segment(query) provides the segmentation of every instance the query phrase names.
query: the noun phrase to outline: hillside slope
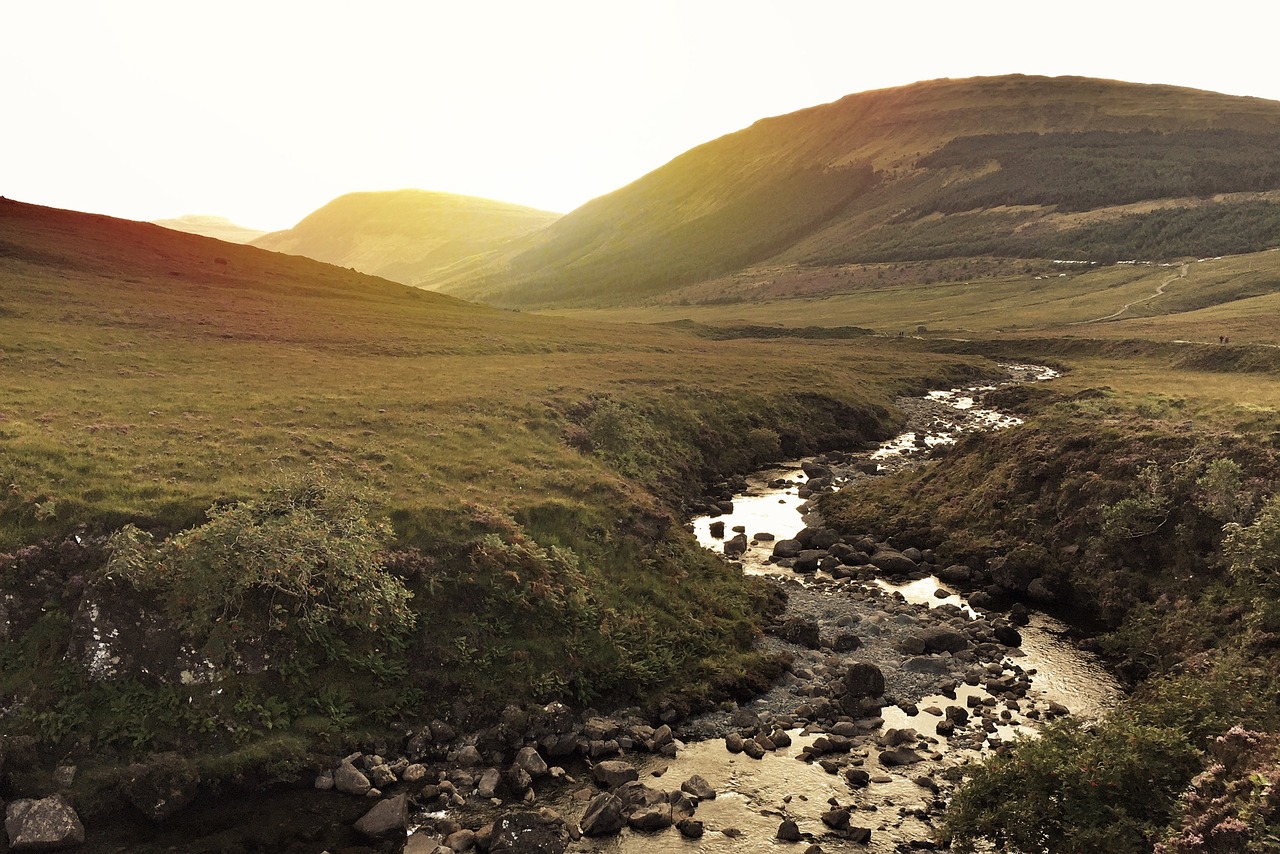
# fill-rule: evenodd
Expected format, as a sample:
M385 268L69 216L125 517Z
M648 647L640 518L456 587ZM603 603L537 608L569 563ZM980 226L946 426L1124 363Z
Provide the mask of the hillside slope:
M154 220L153 224L174 230L210 237L231 243L248 243L267 234L268 232L239 225L223 217L206 215L185 215L174 219Z
M810 266L983 257L1046 258L1084 256L1101 259L1249 251L1280 243L1280 204L1266 192L1280 189L1280 103L1179 88L1087 79L1010 76L927 82L848 96L840 101L765 120L696 148L624 188L595 200L485 260L455 267L430 280L440 290L501 305L537 307L633 304L767 261Z
M411 285L437 270L470 255L491 250L509 240L542 228L558 219L558 214L481 198L416 190L361 192L341 196L304 218L291 229L267 234L251 242L256 246L281 253L300 255Z

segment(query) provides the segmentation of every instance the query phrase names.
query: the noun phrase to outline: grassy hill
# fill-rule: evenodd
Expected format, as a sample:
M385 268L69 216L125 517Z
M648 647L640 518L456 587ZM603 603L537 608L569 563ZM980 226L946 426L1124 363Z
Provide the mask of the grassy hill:
M223 217L204 215L185 215L178 218L152 221L157 225L175 230L214 238L233 243L248 243L267 234L267 232L238 225Z
M986 362L975 357L909 352L886 340L707 340L673 329L589 324L485 308L333 266L132 222L0 200L0 483L0 590L6 598L0 688L8 735L31 736L41 748L86 764L163 749L209 750L214 776L262 766L264 744L288 756L410 718L491 716L513 699L656 703L681 684L681 697L725 695L766 671L750 645L771 607L763 589L701 550L681 525L681 508L699 498L704 485L774 458L863 441L891 430L893 394L971 375ZM285 549L300 519L323 540L344 529L383 549L369 577L407 590L416 630L324 628L322 648L310 637L286 636L290 668L222 672L223 694L164 678L187 649L233 661L281 641L282 628L229 639L222 621L210 633L199 606L251 563L193 563L227 526L249 518L267 550ZM161 539L187 529L159 575L143 573L144 561L108 572L105 538L128 523ZM115 679L92 680L73 645L86 636L89 613L120 627L121 644L145 627ZM252 628L253 590L230 613L233 626ZM194 572L190 588L174 592L179 564ZM348 491L364 492L366 504L340 499Z
M337 198L287 230L267 234L252 241L255 246L287 254L300 255L411 285L438 270L470 255L490 250L509 240L537 230L558 219L558 214L480 198L416 190L397 191L352 193Z
M590 203L489 258L444 270L429 282L440 290L500 305L528 307L626 305L658 300L708 301L708 293L688 286L761 265L813 268L910 262L938 264L938 277L964 277L963 260L983 270L999 269L1013 259L1157 259L1248 252L1280 243L1280 164L1273 155L1280 138L1280 103L1186 89L1077 78L1005 77L927 82L848 96L840 101L765 120L696 148L624 188Z

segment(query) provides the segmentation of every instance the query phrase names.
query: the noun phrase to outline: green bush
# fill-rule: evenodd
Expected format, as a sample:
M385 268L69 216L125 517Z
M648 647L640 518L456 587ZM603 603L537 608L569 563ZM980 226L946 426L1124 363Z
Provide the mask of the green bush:
M1038 737L1021 741L1009 752L980 767L952 801L944 827L956 851L975 851L983 839L1001 850L1029 854L1101 854L1149 850L1153 837L1167 825L1178 793L1199 767L1199 753L1177 729L1146 725L1114 715L1091 729L1071 719L1047 726Z
M130 525L115 533L109 543L111 554L104 575L123 579L139 590L154 595L199 650L218 665L233 664L237 652L244 644L273 646L272 640L284 640L280 651L288 652L294 645L329 646L346 630L400 634L412 628L415 617L408 604L411 593L379 563L391 531L386 525L367 520L365 504L351 491L314 472L272 485L262 497L208 510L209 522L156 543L150 534Z

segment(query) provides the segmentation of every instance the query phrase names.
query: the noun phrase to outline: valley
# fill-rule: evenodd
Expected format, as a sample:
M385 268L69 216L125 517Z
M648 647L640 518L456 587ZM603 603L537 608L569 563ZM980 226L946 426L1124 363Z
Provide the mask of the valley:
M487 200L417 191L344 195L291 229L238 244L143 223L0 200L0 797L83 821L84 851L460 851L771 850L781 839L833 851L1273 851L1280 804L1276 477L1280 477L1280 252L1276 252L1280 103L1172 87L1018 76L921 82L758 121L563 216ZM790 530L734 520L749 478L785 462L765 501L806 515ZM1019 427L963 431L937 412L950 388ZM1047 696L1038 688L1085 659L1108 668L1090 687ZM1050 366L1054 381L999 384L1010 362ZM1049 625L1070 642L1028 667ZM902 431L906 462L870 469Z

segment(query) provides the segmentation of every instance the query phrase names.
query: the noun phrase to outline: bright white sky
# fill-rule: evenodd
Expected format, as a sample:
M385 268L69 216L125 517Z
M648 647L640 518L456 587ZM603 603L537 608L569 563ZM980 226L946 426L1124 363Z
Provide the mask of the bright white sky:
M589 0L351 0L342 3L317 0L0 0L0 194L23 201L147 220L191 213L223 215L251 228L282 229L346 191L415 188L465 193L564 212L627 183L692 147L763 118L836 99L849 93L936 78L1014 73L1071 74L1180 85L1280 100L1280 67L1275 63L1280 4L1258 0L1205 3L1078 0L1072 3L934 0L873 4L855 0Z

